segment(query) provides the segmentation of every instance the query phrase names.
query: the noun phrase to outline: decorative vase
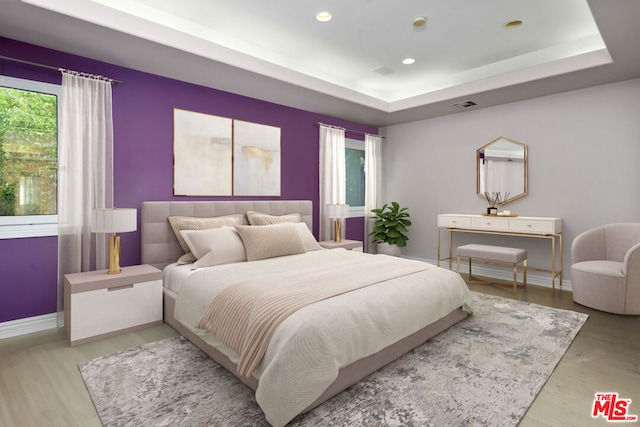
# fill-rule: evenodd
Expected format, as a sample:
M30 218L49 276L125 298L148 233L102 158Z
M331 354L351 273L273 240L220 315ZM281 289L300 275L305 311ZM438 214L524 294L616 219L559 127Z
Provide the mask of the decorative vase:
M397 257L401 256L402 252L401 248L395 244L391 245L385 242L378 242L377 245L377 253L379 254L383 254Z

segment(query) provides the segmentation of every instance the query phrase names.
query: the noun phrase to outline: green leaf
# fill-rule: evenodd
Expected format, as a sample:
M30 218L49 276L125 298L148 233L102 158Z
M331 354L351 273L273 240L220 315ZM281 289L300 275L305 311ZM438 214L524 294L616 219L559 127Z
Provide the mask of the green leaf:
M391 238L396 238L400 236L401 234L394 229L390 229L386 234Z

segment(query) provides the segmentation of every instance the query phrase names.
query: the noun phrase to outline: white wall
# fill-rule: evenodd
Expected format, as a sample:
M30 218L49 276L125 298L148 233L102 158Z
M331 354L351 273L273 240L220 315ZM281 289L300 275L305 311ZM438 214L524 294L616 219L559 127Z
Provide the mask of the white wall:
M576 235L589 228L606 223L640 220L640 79L628 81L510 104L383 128L386 139L383 145L383 192L385 201L394 200L409 208L413 225L409 232L410 241L404 252L406 256L430 260L437 259L437 213L486 213L487 201L476 195L476 149L500 136L528 144L529 166L529 194L504 207L523 216L561 217L563 221L564 255L564 280L570 280L571 244ZM462 235L454 244L472 241L523 247L529 251L529 266L545 268L550 267L550 243L546 240Z

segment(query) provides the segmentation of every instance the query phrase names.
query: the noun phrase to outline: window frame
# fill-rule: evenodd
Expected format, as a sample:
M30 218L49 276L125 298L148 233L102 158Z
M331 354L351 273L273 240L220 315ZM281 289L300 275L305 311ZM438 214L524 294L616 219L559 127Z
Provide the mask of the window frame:
M349 148L350 149L360 150L364 152L366 158L366 152L365 145L364 141L349 138L345 138L345 149ZM360 217L365 217L365 206L364 205L360 206L350 206L349 218ZM365 173L365 183L366 181L366 171Z
M10 216L0 216L0 239L26 238L56 236L58 235L58 214L52 215L32 215ZM5 76L0 76L0 86L15 89L54 95L57 97L57 103L58 131L57 139L59 140L61 109L60 95L61 95L61 86L53 84L11 77ZM58 150L58 164L60 155Z

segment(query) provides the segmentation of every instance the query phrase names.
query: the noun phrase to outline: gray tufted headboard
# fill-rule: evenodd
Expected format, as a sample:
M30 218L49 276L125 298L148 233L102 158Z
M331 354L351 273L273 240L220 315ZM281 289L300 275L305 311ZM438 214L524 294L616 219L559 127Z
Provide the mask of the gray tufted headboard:
M312 201L306 200L299 201L285 200L275 200L273 201L156 201L142 203L141 214L141 259L143 264L150 264L161 269L177 260L183 252L168 221L168 217L174 215L198 217L210 217L241 213L243 214L251 210L268 214L277 215L292 213L300 213L303 220L312 231L313 221ZM247 223L246 214L243 222Z

